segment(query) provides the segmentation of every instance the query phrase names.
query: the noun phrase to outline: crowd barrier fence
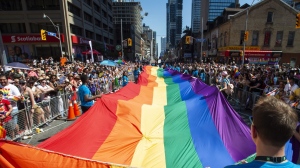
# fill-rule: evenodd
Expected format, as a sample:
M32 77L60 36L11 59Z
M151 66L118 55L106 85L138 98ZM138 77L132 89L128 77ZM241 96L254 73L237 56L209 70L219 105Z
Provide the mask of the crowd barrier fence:
M67 120L69 107L70 106L70 102L74 103L74 100L71 100L75 94L77 105L80 105L80 101L77 91L73 92L59 91L57 95L51 97L45 98L40 102L36 103L32 108L31 102L27 99L20 103L18 112L12 112L11 117L12 115L12 120L7 122L1 123L3 127L6 131L6 139L11 140L19 140L25 136L34 134L39 133L43 130L42 128L51 124L54 119L60 119ZM122 80L118 80L118 87L115 83L115 81L109 81L105 83L100 84L96 89L97 90L96 94L99 94L99 91L105 94L114 92L122 87ZM130 71L128 77L130 81L133 81L133 75Z

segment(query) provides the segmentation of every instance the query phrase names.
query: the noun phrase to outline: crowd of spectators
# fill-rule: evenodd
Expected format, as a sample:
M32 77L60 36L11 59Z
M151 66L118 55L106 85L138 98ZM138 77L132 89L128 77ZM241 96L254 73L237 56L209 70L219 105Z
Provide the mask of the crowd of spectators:
M80 77L84 75L88 77L87 85L92 94L95 95L102 93L106 93L113 92L124 86L130 81L134 81L133 73L137 74L136 69L140 69L141 65L128 62L113 66L103 66L98 63L85 63L77 61L68 63L63 66L49 59L50 60L33 61L29 70L25 70L16 68L10 69L0 68L0 84L1 88L0 97L2 96L5 103L5 99L9 101L12 108L11 112L4 114L0 113L1 124L7 131L7 138L16 139L20 135L32 134L32 127L45 127L49 125L54 118L61 119L66 117L69 101L77 100L77 91L82 82ZM9 106L6 106L2 111L9 112ZM0 105L3 104L0 99Z
M248 64L241 66L234 64L228 65L213 63L200 64L196 63L179 63L171 64L165 63L159 66L166 68L170 68L178 71L184 74L188 74L199 79L209 85L213 85L219 88L226 98L235 96L238 103L247 108L251 109L257 99L261 96L270 94L296 107L296 108L300 108L297 104L299 100L300 94L299 83L300 85L300 69L277 65L250 65Z
M30 65L30 70L14 69L8 70L0 66L0 84L1 88L0 95L0 106L3 105L8 109L0 110L0 115L1 123L7 131L9 138L14 139L21 135L31 134L33 126L40 127L45 127L55 118L59 119L66 117L66 111L70 100L80 100L76 94L79 88L83 83L83 76L85 76L84 83L87 87L93 96L116 91L121 87L126 86L129 81L137 82L139 74L142 70L143 64L139 63L123 63L117 66L103 66L98 63L85 63L77 61L69 63L63 66L49 58L49 60L33 61ZM296 109L300 107L299 103L300 97L300 69L277 65L252 65L248 64L241 66L234 64L228 65L211 62L212 63L165 63L158 65L163 68L169 68L185 74L187 74L199 79L207 84L218 87L227 99L235 99L241 106L251 109L259 97L266 95L271 95L285 102ZM295 130L295 138L300 141L300 132ZM5 99L9 100L9 105ZM5 111L8 113L1 113Z

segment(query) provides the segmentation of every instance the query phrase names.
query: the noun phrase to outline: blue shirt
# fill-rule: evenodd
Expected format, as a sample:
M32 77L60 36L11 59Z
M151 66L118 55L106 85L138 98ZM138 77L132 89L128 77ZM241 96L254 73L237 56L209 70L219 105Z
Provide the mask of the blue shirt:
M81 85L79 88L78 92L81 103L81 106L90 107L93 105L94 101L85 101L84 98L85 95L88 95L88 97L91 97L91 92L87 86L85 85Z
M264 162L255 160L249 163L236 165L227 166L224 168L272 168L276 167L281 168L300 168L300 165L297 165L289 161L281 163Z
M134 77L138 77L140 72L138 69L136 70L134 70Z
M128 77L127 76L123 76L123 86L126 86L128 83Z
M192 73L193 78L194 77L198 77L199 73L198 70L194 70Z

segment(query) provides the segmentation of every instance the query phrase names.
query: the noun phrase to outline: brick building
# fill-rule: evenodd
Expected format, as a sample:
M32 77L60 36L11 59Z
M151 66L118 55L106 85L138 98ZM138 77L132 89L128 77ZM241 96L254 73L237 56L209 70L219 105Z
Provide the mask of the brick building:
M232 10L227 9L223 11L223 15L215 19L213 25L205 34L206 43L204 46L204 50L211 59L222 62L226 62L228 63L232 61L241 62L241 56L243 53L243 43L247 14L247 9L249 9L248 18L247 30L249 33L248 39L245 43L245 63L268 64L274 64L275 62L286 63L290 63L292 66L300 64L300 47L296 47L300 45L300 30L295 28L295 18L298 11L281 0L264 0L246 9L236 10L236 13L232 15Z

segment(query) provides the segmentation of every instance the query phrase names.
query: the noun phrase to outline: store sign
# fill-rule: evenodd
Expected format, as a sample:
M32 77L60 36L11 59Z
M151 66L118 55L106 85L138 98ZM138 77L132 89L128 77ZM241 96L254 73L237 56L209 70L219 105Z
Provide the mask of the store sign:
M2 35L3 42L6 43L26 43L43 42L41 43L50 42L59 42L59 40L55 37L51 36L47 36L47 40L45 41L42 40L40 34L36 34L38 35ZM64 41L64 36L65 35L61 34L61 39L63 43Z
M192 57L192 53L184 53L184 58L187 58Z
M264 58L271 57L281 57L282 53L282 51L249 51L249 50L245 52L245 57L266 57ZM225 56L228 57L228 56L231 57L238 57L242 55L242 51L244 50L226 50L225 52ZM225 51L223 51L218 52L221 53Z
M71 37L72 43L77 44L89 44L90 39L87 39L73 35L71 35Z
M222 47L218 48L218 51L234 50L243 50L243 46L228 46L226 47ZM255 50L259 51L260 49L260 47L258 46L245 46L245 50Z

